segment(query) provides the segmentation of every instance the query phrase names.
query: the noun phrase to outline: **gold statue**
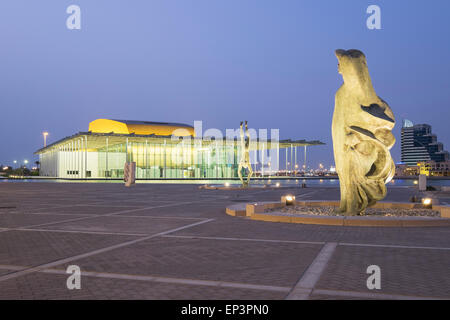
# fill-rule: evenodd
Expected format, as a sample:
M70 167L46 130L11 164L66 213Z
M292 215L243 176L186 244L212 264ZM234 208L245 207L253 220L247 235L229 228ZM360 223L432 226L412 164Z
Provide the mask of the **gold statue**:
M339 49L335 52L339 62L338 71L343 77L344 83L336 93L332 127L333 146L337 172L339 176L341 197L339 212L348 215L363 214L366 207L374 204L385 197L387 192L385 184L391 180L394 175L395 167L389 151L395 143L395 139L391 131L395 124L394 116L388 104L377 96L371 82L365 56L360 50L343 50Z

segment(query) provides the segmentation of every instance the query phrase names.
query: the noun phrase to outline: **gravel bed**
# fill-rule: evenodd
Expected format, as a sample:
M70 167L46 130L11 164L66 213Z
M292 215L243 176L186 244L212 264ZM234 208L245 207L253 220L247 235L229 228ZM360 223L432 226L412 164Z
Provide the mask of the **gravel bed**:
M367 208L362 215L367 216L373 216L396 217L440 217L440 213L437 211L429 209L396 209L388 208L384 209L378 208ZM281 208L268 209L264 212L281 212L295 215L296 214L306 214L326 216L344 216L336 211L337 207L329 206L318 207L302 206L288 206Z

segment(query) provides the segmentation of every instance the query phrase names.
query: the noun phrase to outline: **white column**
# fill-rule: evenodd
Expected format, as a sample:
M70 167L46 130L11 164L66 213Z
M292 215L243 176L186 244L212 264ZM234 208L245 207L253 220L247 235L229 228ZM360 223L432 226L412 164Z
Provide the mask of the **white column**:
M164 141L164 169L163 178L166 178L167 177L167 173L166 158L167 154L166 156L166 138Z
M285 152L286 150L285 155L285 165L286 163L285 167L286 173L287 176L288 164L288 147L286 147Z
M87 177L87 173L88 165L87 167L88 149L87 150L88 145L87 136L85 136L85 146L84 144L85 150L85 162L84 175L86 179Z
M71 141L70 146L71 151L70 152L71 167L71 171L74 172L75 170L75 166L74 149L74 141ZM70 176L73 177L73 174Z
M265 144L263 141L262 143L261 152L262 150L261 157L261 175L263 178L264 174L264 167L265 163L264 159L265 153Z
M145 166L145 178L148 178L148 140L145 140L145 148L144 152L145 158L144 164L145 162L144 168Z
M67 176L68 161L67 150L67 144L68 143L64 144L63 149L64 166L64 167L62 171L63 173L63 177L66 178Z
M294 149L294 147L291 143L291 170L292 172L292 168L294 164L294 159L293 155L294 157L294 151L293 153Z
M297 164L297 146L295 146L294 149L295 155L295 159L294 170L296 173L298 165Z
M306 173L307 164L306 166L307 154L307 147L305 144L304 149L304 165L305 171Z
M107 136L106 139L106 150L105 163L106 163L105 170L105 177L106 179L109 175L108 165L108 161L109 145L109 140Z
M80 139L77 139L77 157L78 167L77 171L78 169L78 175L77 173L78 178L81 178L81 162L82 162L80 157L81 155L80 148L81 150L81 144Z

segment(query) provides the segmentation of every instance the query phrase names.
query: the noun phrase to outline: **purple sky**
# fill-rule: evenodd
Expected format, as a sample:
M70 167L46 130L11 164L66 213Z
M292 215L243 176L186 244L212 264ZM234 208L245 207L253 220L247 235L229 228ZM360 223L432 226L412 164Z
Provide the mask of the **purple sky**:
M450 0L421 1L401 0L392 1L216 0L99 0L43 1L1 0L0 5L0 95L1 117L0 163L11 164L13 160L34 160L33 152L43 145L42 131L47 130L51 142L80 131L87 131L89 122L97 118L105 118L193 123L194 120L204 120L204 127L224 129L238 127L240 120L246 119L253 128L279 128L282 139L320 139L328 145L310 148L309 158L312 168L321 162L328 166L333 164L331 132L331 122L334 105L334 95L342 82L334 52L337 48L362 50L366 55L374 86L379 96L388 102L396 117L397 123L394 133L398 140L393 150L394 161L400 161L400 130L402 117L417 123L429 123L446 149L450 149L450 25L449 20ZM82 14L81 30L67 30L66 25L66 8L72 4L80 5ZM382 30L369 30L366 26L366 8L372 4L380 5Z

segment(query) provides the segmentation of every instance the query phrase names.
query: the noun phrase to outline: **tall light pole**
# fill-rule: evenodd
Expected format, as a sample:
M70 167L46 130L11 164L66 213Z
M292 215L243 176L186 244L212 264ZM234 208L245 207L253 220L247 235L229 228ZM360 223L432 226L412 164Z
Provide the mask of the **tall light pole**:
M44 147L46 147L46 139L48 135L48 132L43 132L42 135L43 133L44 141Z

